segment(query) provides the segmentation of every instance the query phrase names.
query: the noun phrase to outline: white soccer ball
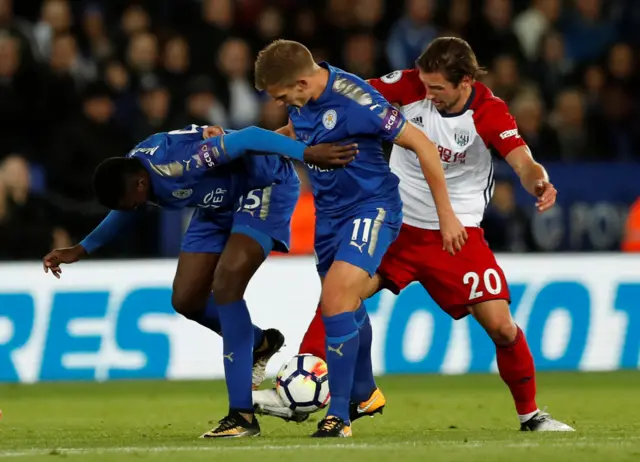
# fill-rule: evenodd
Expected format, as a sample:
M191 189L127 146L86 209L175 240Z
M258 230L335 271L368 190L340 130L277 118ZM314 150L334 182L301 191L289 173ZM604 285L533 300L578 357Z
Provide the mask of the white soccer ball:
M287 407L295 412L306 413L311 413L328 406L330 398L327 369L327 364L321 358L308 354L295 356L287 363L283 365L277 375L276 386L277 393Z

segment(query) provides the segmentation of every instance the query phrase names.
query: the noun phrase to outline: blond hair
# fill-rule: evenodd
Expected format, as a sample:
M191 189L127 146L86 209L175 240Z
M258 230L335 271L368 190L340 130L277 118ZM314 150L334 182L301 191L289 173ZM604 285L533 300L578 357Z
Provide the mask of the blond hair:
M259 52L255 64L255 85L258 90L264 90L268 87L274 85L288 86L293 85L300 75L312 72L315 64L313 57L308 48L299 42L279 39L274 41Z

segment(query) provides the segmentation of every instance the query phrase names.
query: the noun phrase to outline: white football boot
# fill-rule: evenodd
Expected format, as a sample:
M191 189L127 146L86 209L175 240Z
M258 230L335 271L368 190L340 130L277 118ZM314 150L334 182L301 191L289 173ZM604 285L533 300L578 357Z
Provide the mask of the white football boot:
M521 424L521 431L551 432L573 432L575 429L560 421L553 419L547 412L540 411L527 421Z
M309 415L308 413L298 413L294 412L286 406L282 400L278 395L276 389L268 389L264 390L256 390L252 392L255 412L260 415L266 415L280 418L286 421L302 422L308 419Z

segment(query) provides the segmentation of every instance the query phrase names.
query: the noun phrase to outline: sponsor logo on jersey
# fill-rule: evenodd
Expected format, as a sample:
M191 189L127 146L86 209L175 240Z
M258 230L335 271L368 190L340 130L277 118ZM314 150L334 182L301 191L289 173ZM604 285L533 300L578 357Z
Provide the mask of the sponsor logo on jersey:
M186 188L188 189L180 189L175 191L174 190L172 194L175 198L180 199L185 199L191 196L193 192L194 191L190 188Z
M336 77L332 89L336 92L354 101L361 106L367 106L373 104L373 99L370 93L364 88L357 83L344 77Z
M438 145L437 147L439 152L441 161L448 164L466 164L466 151L459 152L455 152L448 148Z
M201 148L200 152L198 154L202 164L206 165L207 167L212 168L218 164L217 160L220 156L220 153L217 147L204 144Z
M316 165L308 163L306 163L306 166L312 171L323 173L328 172L335 170L335 168L322 168Z
M411 122L420 127L423 127L424 129L424 125L422 116L418 116L411 119Z
M456 142L459 146L466 146L469 142L470 138L470 134L468 130L455 129L454 132L454 138Z
M197 205L197 207L204 208L219 208L224 200L227 190L222 188L218 188L214 191L211 191L204 196L201 203Z
M389 132L393 131L396 128L401 125L403 119L400 115L399 111L394 108L389 111L385 110L386 111L386 115L383 120L384 125L384 129Z
M144 148L136 148L132 150L129 154L129 158L137 153L139 153L146 154L152 157L159 148L159 146L154 146L156 147Z
M396 70L380 78L381 81L387 84L392 84L400 80L402 76L402 71Z
M502 140L512 137L520 138L520 136L518 132L518 129L511 129L503 132L499 135Z
M324 126L327 130L331 130L332 129L336 126L337 122L337 114L335 110L331 109L325 112L322 119L322 122Z

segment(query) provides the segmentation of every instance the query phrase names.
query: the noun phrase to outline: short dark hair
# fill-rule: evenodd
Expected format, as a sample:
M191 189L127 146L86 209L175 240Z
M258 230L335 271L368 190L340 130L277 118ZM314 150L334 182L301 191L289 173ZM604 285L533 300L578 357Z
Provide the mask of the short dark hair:
M441 37L432 41L417 60L416 65L424 72L430 73L435 72L441 72L447 80L457 86L466 75L475 79L486 72L479 65L476 56L469 44L463 39L455 37Z
M289 40L277 39L264 48L259 52L254 65L255 77L255 85L258 90L262 91L272 85L279 85L286 86L293 85L302 74L313 70L315 63L313 56L307 47L301 43Z
M133 176L144 168L138 159L132 158L115 157L109 158L100 163L95 170L93 177L93 188L97 201L102 205L112 210L117 209L120 202L126 194L127 190L127 181Z

